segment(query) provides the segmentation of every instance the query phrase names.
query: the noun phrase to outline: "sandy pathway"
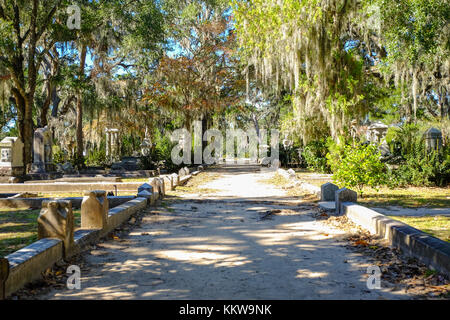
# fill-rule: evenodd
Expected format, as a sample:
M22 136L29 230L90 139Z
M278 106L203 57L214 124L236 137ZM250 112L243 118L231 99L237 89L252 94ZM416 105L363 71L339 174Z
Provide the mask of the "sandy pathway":
M284 191L258 182L272 173L225 173L222 177L203 186L219 191L210 196L187 195L166 200L167 206L162 210L152 209L144 218L142 225L120 241L107 241L85 254L87 268L82 269L82 290L54 290L40 299L405 299L409 296L388 289L368 290L366 284L368 264L366 258L345 248L341 232L327 227L314 220L310 214L314 208L303 204L289 206L275 200L284 198ZM283 209L281 214L262 219L267 210Z

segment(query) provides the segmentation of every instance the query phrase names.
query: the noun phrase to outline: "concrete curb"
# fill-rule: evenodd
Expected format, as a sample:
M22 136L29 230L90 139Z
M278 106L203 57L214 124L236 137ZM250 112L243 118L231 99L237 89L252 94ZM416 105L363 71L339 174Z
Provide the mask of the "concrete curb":
M41 208L43 201L50 200L55 198L15 198L11 199L5 198L0 200L0 207L13 208ZM134 196L109 196L108 198L110 208L115 207L133 199L137 197ZM73 208L80 208L82 203L83 197L69 197L65 198L57 198L59 200L71 200Z
M60 239L46 238L37 241L5 257L9 261L10 267L9 276L5 284L6 290L6 296L10 295L32 281L39 279L44 271L51 267L56 263L64 258L64 252L63 243ZM72 256L83 251L89 244L95 243L101 238L105 236L123 223L134 214L147 206L147 198L136 198L109 210L107 227L103 230L97 229L90 230L82 229L75 231L74 236L74 246L69 255Z
M418 259L422 263L435 269L450 278L450 244L427 234L404 223L387 217L371 209L349 202L345 202L341 204L344 213L350 220L366 229L371 233L387 239L392 246L400 249L406 254Z
M450 244L444 241L427 234L404 223L390 218L371 209L357 204L353 202L343 202L337 207L335 202L325 201L319 203L319 208L327 212L339 211L353 222L358 225L367 230L372 234L382 237L388 240L391 246L399 249L407 255L415 258L422 263L438 271L450 279ZM310 184L297 182L297 185L304 190L313 194L320 198L321 196L321 188Z

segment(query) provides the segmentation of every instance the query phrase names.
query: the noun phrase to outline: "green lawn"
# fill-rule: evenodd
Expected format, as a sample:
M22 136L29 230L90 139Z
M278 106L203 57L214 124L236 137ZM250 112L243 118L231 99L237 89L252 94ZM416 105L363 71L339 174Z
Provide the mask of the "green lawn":
M409 225L415 228L425 232L437 238L441 239L445 241L450 242L450 217L442 216L429 216L417 217L395 216L390 216L390 218L400 221Z
M358 201L369 206L378 207L395 206L399 206L407 208L427 207L432 208L450 208L450 187L445 188L427 187L409 187L407 188L398 188L392 189L386 188L382 188L378 191L373 189L367 188L363 191L363 198L359 197Z
M39 209L34 210L30 209L4 209L0 209L0 257L3 257L24 247L36 241L37 239L37 221L40 211ZM81 223L81 213L79 209L74 211L75 228L79 228Z

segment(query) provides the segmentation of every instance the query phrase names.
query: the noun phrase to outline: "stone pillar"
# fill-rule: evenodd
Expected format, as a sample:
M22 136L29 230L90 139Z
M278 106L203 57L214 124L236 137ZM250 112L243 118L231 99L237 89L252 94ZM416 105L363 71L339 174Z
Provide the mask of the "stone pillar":
M332 183L326 183L322 185L321 186L321 201L335 201L335 194L339 189L340 188L336 185Z
M67 257L69 256L74 244L74 220L71 201L63 200L50 200L42 202L42 208L38 220L38 239L51 238L56 238L62 240L64 244L64 256Z
M175 173L174 173L171 175L172 179L172 183L173 189L171 190L175 190L176 186L178 186L180 181L179 180L179 175Z
M165 183L163 178L156 178L157 180L160 193L159 195L161 199L163 199L165 195Z
M107 158L111 163L118 160L119 156L118 136L119 130L114 128L107 128L106 131L106 156Z
M137 197L140 197L147 198L149 203L152 204L154 203L154 199L153 190L154 190L152 186L146 183L145 183L139 187Z
M335 193L336 209L336 213L337 215L341 215L343 214L342 205L343 202L352 202L356 203L357 201L357 194L355 191L345 188L344 188L337 190Z
M9 273L9 261L5 258L0 258L0 300L4 300L6 297L6 280L8 279Z
M106 195L106 191L100 190L94 191L85 191L83 200L81 206L81 229L102 229L106 228L109 208L109 203Z
M38 128L34 133L33 148L33 156L32 173L45 173L49 171L53 171L52 152L52 139L50 130L46 127L42 128Z
M149 178L148 183L153 187L153 191L154 201L155 203L160 197L160 187L156 177L154 178Z

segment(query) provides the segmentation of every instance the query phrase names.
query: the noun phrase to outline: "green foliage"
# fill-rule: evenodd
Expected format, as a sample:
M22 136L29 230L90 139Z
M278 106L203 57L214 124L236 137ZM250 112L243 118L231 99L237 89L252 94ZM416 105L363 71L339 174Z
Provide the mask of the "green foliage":
M307 166L309 170L317 172L326 173L330 172L330 168L328 164L327 165L327 160L326 156L328 152L327 145L325 139L320 139L322 140L313 141L307 144L303 149L302 155L306 162Z
M448 146L441 152L434 151L430 153L426 153L425 148L423 144L417 144L411 153L406 154L406 159L404 163L400 165L398 169L391 171L389 186L446 186L450 181L450 154Z
M106 152L105 148L100 148L102 149L96 149L90 150L86 159L86 162L87 166L98 166L105 167L107 164Z
M56 164L64 164L66 161L66 153L58 146L53 146L52 155L53 153L53 162Z
M370 144L361 144L356 146L350 145L345 145L334 148L335 153L328 156L329 162L333 172L333 181L342 187L355 188L362 195L363 191L363 187L367 186L375 188L385 183L385 166L380 159L381 155L376 145Z

